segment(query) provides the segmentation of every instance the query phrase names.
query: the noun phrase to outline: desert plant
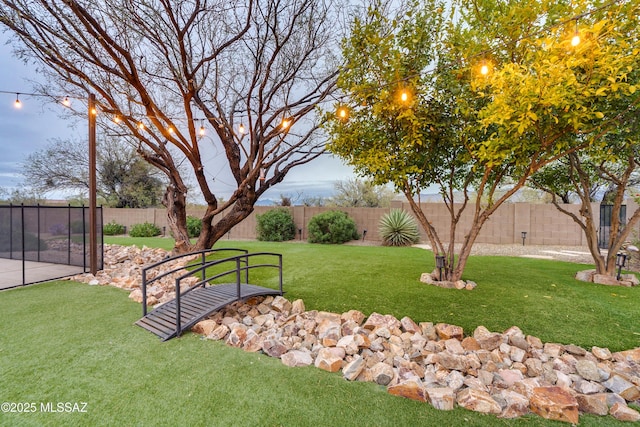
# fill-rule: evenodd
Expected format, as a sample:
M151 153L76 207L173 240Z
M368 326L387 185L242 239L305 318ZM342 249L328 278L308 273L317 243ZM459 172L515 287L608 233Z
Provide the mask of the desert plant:
M132 237L152 237L160 235L162 230L154 224L148 222L144 222L146 223L132 225L129 234Z
M200 235L202 228L202 222L199 218L192 216L187 216L187 223L186 221L188 234L190 238L198 237Z
M309 221L308 228L309 235L308 240L311 243L328 243L337 244L360 238L354 220L349 217L348 214L342 211L328 211L316 215Z
M295 238L295 225L293 217L288 209L282 208L277 208L268 211L261 215L257 215L257 224L256 228L257 234L257 239L263 241L283 241L290 240Z
M89 230L89 226L88 221L86 225L85 226L85 221L81 220L76 220L71 222L71 229L72 233L76 234L85 232L85 229L88 234Z
M0 224L0 252L21 251L23 240L24 242L24 251L30 251L45 250L47 249L47 245L46 241L39 239L37 235L25 231L23 236L22 231L19 227L10 228L8 223L4 224Z
M420 237L417 222L408 212L400 209L392 209L390 212L382 217L379 224L379 233L382 239L384 245L391 246L407 246L418 242Z
M52 224L49 228L49 233L54 236L64 235L67 234L67 228L64 224L56 223L57 224Z
M122 225L115 222L113 219L110 223L104 224L103 229L103 234L106 235L117 235L124 234L125 232L125 227Z

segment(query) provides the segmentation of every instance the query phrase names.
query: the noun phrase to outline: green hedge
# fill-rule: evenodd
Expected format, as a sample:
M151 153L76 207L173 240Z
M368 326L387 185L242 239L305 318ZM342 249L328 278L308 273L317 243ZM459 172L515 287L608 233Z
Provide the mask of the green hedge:
M122 225L115 222L113 219L110 223L104 224L103 229L103 234L111 236L112 235L120 235L125 233L125 227Z
M152 237L160 235L162 230L154 224L148 222L144 222L146 223L132 225L128 234L132 237Z
M261 215L257 215L257 224L256 228L257 234L257 239L261 241L283 241L295 239L295 224L292 216L289 210L285 208L276 208Z
M328 211L316 215L309 221L308 228L308 241L311 243L323 243L338 244L353 240L359 239L359 235L354 220L349 217L348 214L342 211Z

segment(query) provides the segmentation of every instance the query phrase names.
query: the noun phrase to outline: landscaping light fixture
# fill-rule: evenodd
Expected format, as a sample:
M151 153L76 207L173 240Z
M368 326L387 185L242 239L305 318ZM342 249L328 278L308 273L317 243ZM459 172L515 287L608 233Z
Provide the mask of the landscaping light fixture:
M627 254L623 252L618 252L616 256L616 265L618 268L616 279L616 280L620 280L621 276L621 271L624 266L626 262L627 256Z
M442 271L445 266L445 256L443 255L436 255L435 260L436 258L436 267L439 271L438 281L442 281L443 277L442 276Z
M523 247L525 245L525 241L526 239L527 233L526 231L522 231L521 234L522 239L522 243Z
M299 240L302 240L302 228L298 228Z
M365 237L367 233L367 229L364 229L363 232L362 237L362 241L366 240L365 239Z

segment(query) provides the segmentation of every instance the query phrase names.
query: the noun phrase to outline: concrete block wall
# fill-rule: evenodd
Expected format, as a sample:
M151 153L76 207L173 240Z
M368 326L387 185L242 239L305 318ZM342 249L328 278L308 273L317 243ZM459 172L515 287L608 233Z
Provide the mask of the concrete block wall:
M526 232L526 244L543 245L586 246L586 242L581 228L568 216L558 211L552 204L506 203L499 207L484 225L476 241L478 243L505 244L522 243L522 232ZM405 202L395 201L390 208L342 208L356 223L359 234L367 230L365 240L381 241L378 231L380 219L392 209L403 209L411 213L409 204ZM103 208L104 222L114 222L130 227L135 224L146 222L156 223L161 229L167 225L165 209L125 209ZM450 216L446 206L442 203L422 203L422 208L444 242L448 241ZM294 206L288 208L292 213L296 227L296 239L308 239L307 225L311 218L317 214L335 208ZM257 206L252 214L228 233L228 239L256 239L256 216L275 208L268 206ZM469 232L473 218L474 206L469 205L460 219L456 236L456 242L462 242L465 236ZM632 214L638 206L632 201L627 201L628 216ZM199 217L203 214L204 209L188 209L188 214ZM579 205L565 205L564 207L579 216ZM592 206L596 215L595 222L599 221L599 203ZM422 242L429 242L420 226ZM301 236L297 230L302 230Z

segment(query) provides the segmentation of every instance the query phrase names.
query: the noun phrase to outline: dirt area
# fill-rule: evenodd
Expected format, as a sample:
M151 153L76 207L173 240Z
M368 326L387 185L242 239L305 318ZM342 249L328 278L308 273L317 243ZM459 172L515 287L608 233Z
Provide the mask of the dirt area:
M579 246L536 245L508 244L493 244L475 243L472 250L472 255L516 256L533 258L565 261L593 265L593 258L587 247ZM640 271L640 258L637 253L632 260L627 262L626 269L633 271ZM380 245L379 241L364 241L360 240L347 243L353 245ZM429 250L431 245L424 244L414 245ZM456 244L456 251L460 250L460 245ZM605 256L605 251L601 253Z

